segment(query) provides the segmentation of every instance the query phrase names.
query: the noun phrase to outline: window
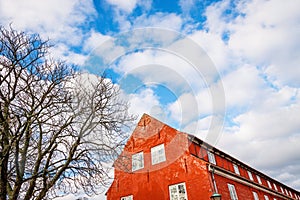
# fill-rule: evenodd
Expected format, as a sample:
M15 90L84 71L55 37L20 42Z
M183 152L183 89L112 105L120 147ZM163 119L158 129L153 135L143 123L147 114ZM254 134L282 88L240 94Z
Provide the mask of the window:
M134 171L144 168L144 159L143 152L138 152L140 153L133 154L132 157L132 171Z
M238 200L237 194L235 189L234 185L230 184L228 184L229 193L230 193L231 200Z
M280 186L281 191L284 195L284 191L282 187Z
M161 162L167 161L166 160L165 152L164 145L165 144L162 144L151 148L151 155L152 161L152 165L157 164Z
M266 200L270 200L269 199L267 195L264 195L264 199Z
M271 189L272 189L271 183L267 180L268 187Z
M213 153L208 151L208 156L209 162L216 165L216 162L215 157Z
M133 200L133 195L131 195L127 196L121 197L121 200Z
M253 191L253 194L254 200L259 200L258 194L257 193Z
M180 184L171 185L169 186L169 190L170 200L187 200L187 195L185 183L178 183Z
M286 194L289 195L287 189L285 189Z
M235 164L233 164L234 170L235 173L239 175L240 175L239 169L237 165Z
M259 176L257 174L256 176L259 184L262 184L262 182Z
M275 183L273 183L273 187L274 187L276 191L278 191L277 187Z
M251 181L252 180L253 182L253 177L251 172L249 171L247 171L248 175Z

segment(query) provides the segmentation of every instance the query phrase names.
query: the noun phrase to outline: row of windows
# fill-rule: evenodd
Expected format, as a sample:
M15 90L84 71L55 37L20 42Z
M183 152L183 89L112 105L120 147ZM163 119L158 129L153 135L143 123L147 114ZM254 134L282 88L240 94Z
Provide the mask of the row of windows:
M292 192L287 190L288 189L283 189L281 185L280 187L280 190L282 194L285 194L291 197L295 197L296 199L300 200L300 197L296 194L294 192L294 196ZM216 165L216 161L215 157L213 153L208 151L208 158L209 162ZM274 190L278 191L278 188L276 184L274 182L273 184L273 188L271 182L268 180L266 180L267 184L270 189L274 189ZM240 175L240 171L238 166L237 165L233 163L233 168L234 172L238 175ZM252 173L249 171L247 171L248 176L251 181L255 181L254 180ZM256 175L256 178L259 184L263 184L262 183L261 179L259 175Z
M228 184L228 188L231 200L238 200L238 198L235 188L235 186L231 184ZM258 194L254 191L253 192L252 191L254 200L259 200ZM269 200L269 197L266 195L264 195L264 200ZM278 200L275 198L273 198L273 200Z
M187 195L186 186L184 182L182 183L171 185L169 187L169 192L170 200L187 200ZM228 187L229 193L231 200L238 200L238 196L234 185L227 183ZM131 195L127 196L121 197L121 200L133 200L133 195ZM253 198L255 200L259 200L259 196L258 196L257 192L253 191L252 190ZM270 200L268 195L264 195L264 200ZM273 200L278 200L275 198L273 198Z
M184 182L182 183L171 185L169 187L169 192L170 200L186 200L188 199L187 196L186 186ZM127 195L129 196L125 196L121 197L121 200L133 200L133 195Z
M153 165L166 161L165 151L164 144L161 144L151 148L151 161L152 165ZM140 153L133 154L132 157L132 171L135 171L144 168L144 156L143 152L138 152ZM126 198L125 200L127 200Z
M259 200L258 194L257 193L253 191L252 193L253 193L254 200ZM267 200L269 200L269 197L266 195L264 195L264 199ZM273 198L273 200L278 200L275 198Z

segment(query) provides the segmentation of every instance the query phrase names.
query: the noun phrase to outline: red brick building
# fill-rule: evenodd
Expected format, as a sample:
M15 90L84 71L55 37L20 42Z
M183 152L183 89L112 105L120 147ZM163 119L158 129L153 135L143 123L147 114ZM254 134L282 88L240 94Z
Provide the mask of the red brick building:
M209 200L212 194L216 193L220 194L223 200L259 200L272 200L295 199L300 200L300 193L293 189L273 179L199 139L191 135L178 131L148 115L144 114L133 132L121 154L114 164L115 170L113 183L106 193L108 200L193 200Z

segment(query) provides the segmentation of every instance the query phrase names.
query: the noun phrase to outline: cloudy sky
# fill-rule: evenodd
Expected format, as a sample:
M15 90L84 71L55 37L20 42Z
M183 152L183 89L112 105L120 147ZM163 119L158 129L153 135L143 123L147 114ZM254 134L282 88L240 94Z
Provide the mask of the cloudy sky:
M139 115L147 113L178 129L198 136L253 167L294 188L300 190L300 68L300 0L294 0L214 0L62 0L28 0L24 1L14 0L0 0L0 24L6 26L11 23L14 28L32 33L38 33L45 39L49 38L54 45L51 51L53 56L79 66L82 70L96 74L106 73L122 91L122 96L130 102L130 112Z

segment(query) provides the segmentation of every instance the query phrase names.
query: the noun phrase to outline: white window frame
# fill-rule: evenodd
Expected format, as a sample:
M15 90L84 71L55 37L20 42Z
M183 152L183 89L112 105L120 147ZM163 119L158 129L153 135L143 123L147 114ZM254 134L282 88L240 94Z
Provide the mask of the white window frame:
M263 184L262 183L261 179L259 175L256 175L257 179L259 184Z
M209 162L215 165L216 165L216 162L214 153L213 153L209 151L207 152L208 154L208 158Z
M237 165L233 163L234 172L239 175L240 175L240 173L238 165Z
M169 192L170 200L188 200L187 196L187 192L185 182L181 182L183 183L180 183L172 185L169 186Z
M269 200L269 197L266 195L264 195L264 199L267 200Z
M267 180L268 187L271 189L272 189L272 186L269 180Z
M254 180L251 172L249 171L247 171L248 175L251 181L252 180L253 181Z
M144 168L144 157L143 152L138 152L140 153L133 154L132 157L132 171L136 171L140 169Z
M166 161L166 157L165 152L164 144L160 144L160 145L155 146L151 148L151 159L152 165L153 165Z
M228 183L228 189L230 194L231 200L238 200L238 197L236 192L235 187L234 185Z
M129 196L124 196L119 199L123 200L133 200L133 195L127 195Z
M285 189L286 194L289 195L287 189Z
M273 187L274 187L277 192L278 190L278 189L275 183L273 183Z
M284 195L284 191L281 185L280 187L281 191Z
M258 194L257 193L253 191L252 193L253 193L254 200L259 200Z

